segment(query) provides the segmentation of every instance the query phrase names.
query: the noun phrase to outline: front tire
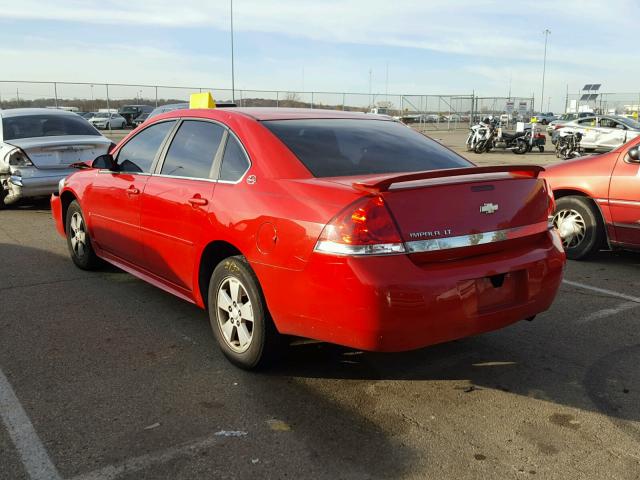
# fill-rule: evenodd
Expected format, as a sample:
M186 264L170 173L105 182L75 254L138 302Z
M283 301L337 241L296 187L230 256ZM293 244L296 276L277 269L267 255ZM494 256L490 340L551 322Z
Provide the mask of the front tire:
M226 259L219 263L214 270L210 281L208 293L209 319L215 337L222 352L230 362L241 368L248 370L264 367L276 357L282 342L268 311L257 277L243 256L234 256Z
M605 240L605 232L604 223L599 211L590 199L577 196L567 196L559 199L556 204L556 211L553 218L553 223L560 235L568 258L575 260L585 259L594 254L600 249Z
M93 270L100 266L100 261L94 252L84 217L78 201L74 200L67 209L65 230L67 237L67 243L70 255L72 260L77 267L83 270Z

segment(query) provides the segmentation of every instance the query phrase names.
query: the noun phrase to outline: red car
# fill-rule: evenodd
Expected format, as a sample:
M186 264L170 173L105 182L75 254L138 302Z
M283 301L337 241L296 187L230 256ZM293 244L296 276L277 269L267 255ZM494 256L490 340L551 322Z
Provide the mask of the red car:
M109 153L66 179L50 202L58 231L66 237L72 259L80 269L94 268L100 258L209 311L212 329L225 356L243 368L256 367L272 355L286 336L305 337L373 351L402 351L493 330L549 309L561 281L565 259L559 236L548 224L554 201L537 167L476 167L452 151L394 120L359 113L298 109L241 108L173 111L143 123Z
M553 221L561 236L568 257L572 259L582 259L588 257L607 244L610 248L640 249L640 138L636 138L614 150L606 154L576 159L549 167L542 175L549 181L555 197L557 207Z

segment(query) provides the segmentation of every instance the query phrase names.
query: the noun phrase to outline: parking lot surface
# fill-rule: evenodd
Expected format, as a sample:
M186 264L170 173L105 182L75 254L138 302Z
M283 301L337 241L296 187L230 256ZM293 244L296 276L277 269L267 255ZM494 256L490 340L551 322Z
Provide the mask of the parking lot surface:
M264 373L248 373L234 368L220 354L211 333L206 313L111 266L96 272L81 272L69 261L65 241L56 235L46 201L0 211L0 290L3 300L0 309L0 479L83 479L304 478L351 479L384 478L497 479L507 478L638 479L640 472L640 254L603 252L589 262L569 262L560 294L551 309L530 322L523 321L500 331L407 353L374 354L323 344L295 345L283 361ZM552 153L517 156L507 151L469 156L478 163L550 163L556 160ZM460 151L466 132L436 132L432 136Z

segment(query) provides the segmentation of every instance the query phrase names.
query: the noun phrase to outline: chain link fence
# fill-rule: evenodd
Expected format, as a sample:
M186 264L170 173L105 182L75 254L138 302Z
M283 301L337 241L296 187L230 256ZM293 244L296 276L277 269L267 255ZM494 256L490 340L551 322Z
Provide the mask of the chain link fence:
M109 109L116 110L125 105L144 105L159 106L167 104L188 102L192 93L208 91L220 102L234 102L240 107L289 107L316 108L379 113L396 117L422 131L435 130L450 130L467 127L484 115L508 113L509 101L515 102L515 110L523 99L531 106L534 99L478 97L473 94L465 95L399 95L371 93L275 91L238 89L233 92L229 89L220 89L204 87L185 87L154 85L53 82L0 81L0 109L31 107L63 108L83 112L95 112Z

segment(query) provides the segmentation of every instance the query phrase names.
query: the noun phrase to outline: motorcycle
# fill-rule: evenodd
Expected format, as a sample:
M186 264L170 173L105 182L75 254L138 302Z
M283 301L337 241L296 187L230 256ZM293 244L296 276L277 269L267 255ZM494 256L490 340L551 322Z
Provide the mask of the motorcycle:
M478 128L478 137L474 145L473 152L478 153L487 152L494 148L499 148L511 150L516 154L524 154L531 151L535 146L542 154L546 142L546 138L544 134L536 131L535 126L531 128L526 128L521 132L512 133L504 132L501 127L497 127L497 122L489 122L484 135L480 134L484 131Z
M491 120L487 118L477 124L470 127L468 136L466 141L466 145L467 151L475 151L477 144L486 138L487 134L491 124Z
M561 130L557 138L556 147L556 157L561 158L565 160L579 157L585 154L584 150L580 145L582 134L578 132L565 131Z

